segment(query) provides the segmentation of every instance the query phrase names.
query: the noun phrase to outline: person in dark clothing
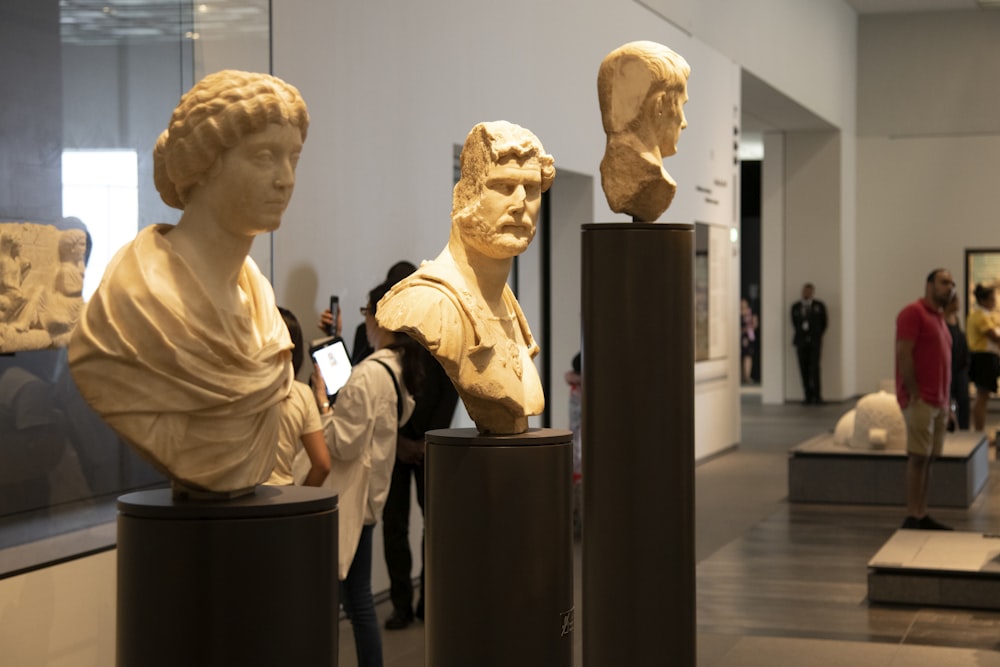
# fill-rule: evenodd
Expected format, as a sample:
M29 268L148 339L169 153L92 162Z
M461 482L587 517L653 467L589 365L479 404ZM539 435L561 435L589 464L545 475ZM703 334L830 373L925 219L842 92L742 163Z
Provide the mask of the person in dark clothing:
M966 336L959 323L958 313L959 307L959 299L956 291L944 312L945 321L951 334L952 340L952 374L950 394L954 412L949 423L949 430L969 430L970 422L970 403L969 382L970 353Z
M364 322L361 322L355 332L351 353L351 364L356 365L374 351L368 342ZM403 278L407 277L415 271L416 267L410 262L404 260L396 263L388 270L385 283L393 285ZM327 321L324 312L324 317L321 321L321 329ZM332 316L328 319L332 321Z
M413 561L409 540L410 505L411 501L410 479L415 480L417 501L422 513L424 509L424 435L427 430L449 428L459 395L444 370L434 357L421 347L422 353L419 358L424 370L424 380L412 417L399 431L397 442L397 458L393 472L389 493L383 513L383 533L385 558L390 581L390 595L394 611L384 624L387 630L402 629L411 624L415 618L424 619L424 568L421 556L420 596L415 607L412 580Z
M802 299L794 303L791 309L791 316L795 330L793 343L796 348L805 397L803 403L808 404L822 404L820 363L822 344L822 338L827 326L827 313L825 305L822 301L813 298L814 288L813 283L806 283L802 289Z

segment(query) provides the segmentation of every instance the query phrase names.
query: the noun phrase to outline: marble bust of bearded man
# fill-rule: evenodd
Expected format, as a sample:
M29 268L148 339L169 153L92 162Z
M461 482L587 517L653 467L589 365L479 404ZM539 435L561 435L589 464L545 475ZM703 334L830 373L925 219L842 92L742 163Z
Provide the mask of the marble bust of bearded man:
M409 334L433 354L454 384L480 434L517 434L528 430L527 416L540 414L545 405L542 387L533 360L539 351L522 310L507 283L514 257L525 251L535 235L542 193L550 187L555 176L554 157L546 153L539 139L527 129L504 120L477 124L468 134L461 155L461 176L453 191L452 220L449 242L438 256L395 285L378 305L377 318L380 327Z

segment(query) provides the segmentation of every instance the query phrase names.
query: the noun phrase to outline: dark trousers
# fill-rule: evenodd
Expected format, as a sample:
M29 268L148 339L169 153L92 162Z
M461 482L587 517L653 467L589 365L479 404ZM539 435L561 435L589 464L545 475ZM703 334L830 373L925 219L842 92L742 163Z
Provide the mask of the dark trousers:
M818 402L822 400L820 366L821 340L800 343L797 347L797 353L805 399L808 402Z
M968 373L953 374L951 390L951 398L955 401L956 407L956 420L958 430L969 430L970 422L970 405L969 382Z
M383 512L384 553L390 582L390 596L395 610L407 615L413 614L412 558L408 533L410 517L410 479L415 477L418 503L423 513L424 505L424 465L405 464L397 459L394 466L388 495ZM424 569L422 564L420 579L420 590L423 595ZM420 561L423 565L423 554Z
M364 525L362 530L358 546L346 578L340 582L340 592L342 604L351 621L359 667L382 667L383 662L381 636L371 588L372 576L372 549L374 525Z

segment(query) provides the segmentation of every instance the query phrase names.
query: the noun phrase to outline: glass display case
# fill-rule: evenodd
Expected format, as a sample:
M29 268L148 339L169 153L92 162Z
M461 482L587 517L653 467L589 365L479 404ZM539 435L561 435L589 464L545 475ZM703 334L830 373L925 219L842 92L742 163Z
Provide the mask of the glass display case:
M123 492L165 483L161 476L132 452L81 399L67 366L66 346L74 319L73 298L81 304L92 294L113 254L142 228L155 223L176 222L180 213L161 202L152 180L152 149L182 93L206 73L226 68L268 72L270 68L269 0L121 0L112 3L81 0L6 0L0 7L0 71L7 88L0 114L0 336L0 550L114 520L114 499ZM70 251L62 238L86 239L86 250ZM83 258L66 259L74 251Z

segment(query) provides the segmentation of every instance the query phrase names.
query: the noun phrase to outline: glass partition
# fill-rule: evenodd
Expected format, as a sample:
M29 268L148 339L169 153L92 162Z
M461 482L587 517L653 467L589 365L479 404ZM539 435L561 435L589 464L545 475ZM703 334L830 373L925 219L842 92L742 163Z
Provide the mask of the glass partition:
M206 73L225 68L270 71L269 0L221 0L196 3L185 0L120 0L111 3L82 0L5 0L0 6L0 72L6 88L0 115L0 549L114 518L114 498L122 492L165 483L161 476L132 452L82 400L67 368L66 346L83 304L96 287L108 261L140 229L156 222L175 223L181 213L162 203L152 181L152 148L182 93Z

